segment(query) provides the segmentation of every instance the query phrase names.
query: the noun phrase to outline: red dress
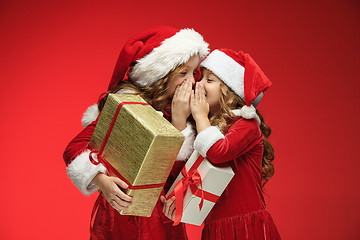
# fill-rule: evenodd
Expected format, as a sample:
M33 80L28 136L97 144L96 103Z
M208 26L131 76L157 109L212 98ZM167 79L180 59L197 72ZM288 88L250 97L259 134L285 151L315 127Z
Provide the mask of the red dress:
M263 137L257 121L254 119L248 120L240 117L229 129L228 133L224 136L217 127L210 127L199 133L195 140L194 147L200 154L207 157L214 165L223 166L231 166L235 174L233 178L218 200L206 219L204 225L202 235L202 239L264 239L269 240L281 238L271 216L265 207L265 203L262 190L261 179L261 167L263 152Z
M105 198L101 197L97 202L98 206L93 225L93 230L90 239L104 239L149 240L157 239L162 240L182 240L187 239L185 224L180 224L177 226L172 226L173 222L166 217L162 211L163 207L159 199L150 217L141 217L121 215L109 205ZM77 136L68 144L63 156L67 167L68 175L77 187L85 194L89 195L97 190L96 186L89 183L98 172L106 172L105 167L101 164L95 166L91 164L88 158L89 150L87 148L89 141L95 128L96 122L94 122L89 125ZM173 180L179 173L185 161L177 161L166 184L165 188L171 185Z

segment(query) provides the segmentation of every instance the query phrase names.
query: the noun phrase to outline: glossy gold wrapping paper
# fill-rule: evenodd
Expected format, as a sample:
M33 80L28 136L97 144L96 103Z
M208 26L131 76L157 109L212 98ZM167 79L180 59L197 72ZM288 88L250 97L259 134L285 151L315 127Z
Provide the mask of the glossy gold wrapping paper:
M103 152L102 157L112 165L132 186L136 186L165 183L175 161L182 144L184 140L184 136L170 123L164 118L153 108L149 105L145 105L125 104L121 109ZM90 146L97 150L99 150L103 142L104 138L118 106L121 102L145 102L141 97L136 95L116 94L110 94L105 104L93 134L90 141ZM157 188L127 190L126 193L133 197L133 203L129 208L120 212L122 215L150 216L162 190L162 186Z

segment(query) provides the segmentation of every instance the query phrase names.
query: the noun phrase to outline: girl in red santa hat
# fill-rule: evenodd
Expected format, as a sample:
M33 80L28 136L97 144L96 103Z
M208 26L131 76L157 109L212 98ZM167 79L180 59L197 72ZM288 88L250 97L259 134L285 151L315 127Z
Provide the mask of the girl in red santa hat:
M205 220L201 239L212 239L216 240L225 239L281 239L271 216L266 209L263 194L263 186L275 172L272 163L274 158L273 149L268 140L271 131L255 108L266 90L270 87L271 83L252 58L248 54L227 49L214 50L200 65L202 70L202 80L196 84L195 92L191 94L191 112L196 124L197 135L194 142L194 148L216 166L231 166L235 174L233 178L216 203ZM174 204L168 202L163 213L173 220L175 216Z
M91 239L187 239L184 224L173 227L171 222L163 215L162 206L159 200L150 217L142 217L121 215L117 212L127 208L131 203L132 198L124 193L121 188L125 189L129 186L119 178L107 176L105 166L101 163L94 166L90 161L88 144L96 125L96 120L102 108L109 93L128 94L136 94L141 96L158 111L162 111L165 117L172 122L174 126L184 134L186 138L178 156L172 172L164 188L170 186L192 151L193 139L194 132L186 120L190 114L190 94L200 60L208 54L208 45L203 39L201 35L192 29L176 29L162 26L158 26L146 30L129 39L122 49L106 94L102 95L98 104L90 107L85 113L82 121L85 128L68 145L64 153L64 159L67 166L67 172L70 178L83 194L89 195L98 190L102 192L96 202L97 210L91 233Z

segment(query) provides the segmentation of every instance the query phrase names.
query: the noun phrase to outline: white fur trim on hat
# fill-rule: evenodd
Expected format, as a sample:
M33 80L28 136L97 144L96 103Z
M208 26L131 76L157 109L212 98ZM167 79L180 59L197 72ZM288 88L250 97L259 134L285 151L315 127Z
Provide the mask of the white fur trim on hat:
M256 114L256 110L253 105L248 106L244 105L240 110L240 116L247 119L250 119L254 118Z
M199 152L203 157L207 157L206 156L207 151L211 148L213 144L220 140L225 138L223 134L221 132L218 127L212 126L210 126L204 130L199 133L196 137L194 142L194 146L195 150Z
M190 157L193 151L194 147L195 134L196 134L191 124L192 123L187 122L187 125L185 129L180 132L185 136L185 139L180 150L176 160L180 160L185 161Z
M90 150L87 149L79 155L68 165L67 169L67 173L70 178L77 188L78 187L83 194L88 195L98 190L97 186L91 183L93 179L98 173L102 173L106 174L106 169L102 163L95 165L90 162L89 157Z
M231 89L239 96L244 100L244 78L245 68L223 52L218 50L214 50L214 51L210 53L206 59L199 65L208 69L214 73L218 77Z
M201 59L209 53L208 44L204 41L202 36L193 29L182 29L170 38L165 39L159 47L155 48L148 54L137 61L129 74L132 81L135 85L142 87L147 87L153 85L155 82L164 77L170 72L180 65L187 62L193 55L199 54Z
M261 121L259 117L256 113L256 110L254 106L252 104L250 107L246 106L244 106L240 109L231 110L237 116L238 116L242 117L246 119L250 119L255 118L259 124L260 126L261 122Z
M87 108L87 109L84 113L81 121L84 128L86 127L94 121L96 120L99 114L98 106L99 105L95 104L91 106Z

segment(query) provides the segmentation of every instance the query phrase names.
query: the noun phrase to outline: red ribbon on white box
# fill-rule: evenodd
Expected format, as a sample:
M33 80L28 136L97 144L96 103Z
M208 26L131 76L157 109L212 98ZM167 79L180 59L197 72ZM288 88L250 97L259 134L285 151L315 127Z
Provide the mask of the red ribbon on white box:
M201 210L205 199L214 203L218 200L219 196L216 195L203 190L202 184L202 180L199 172L197 169L204 159L205 158L200 155L189 170L188 172L185 165L181 171L181 173L184 177L180 179L178 183L174 186L174 191L170 193L167 199L169 199L174 196L175 196L176 207L175 214L174 226L179 224L181 220L183 212L183 205L184 197L189 186L192 194L202 199L199 204L199 210ZM198 188L199 184L201 188Z

